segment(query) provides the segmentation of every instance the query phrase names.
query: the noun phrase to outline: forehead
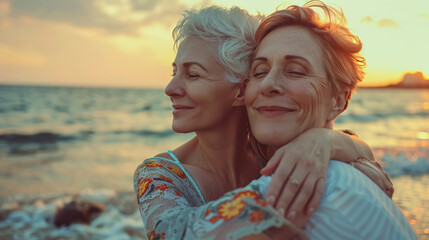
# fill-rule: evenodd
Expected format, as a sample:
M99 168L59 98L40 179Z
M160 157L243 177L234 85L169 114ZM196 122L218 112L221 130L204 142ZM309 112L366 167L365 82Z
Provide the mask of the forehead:
M179 46L176 57L174 63L177 65L187 62L197 62L206 66L209 66L217 63L216 58L217 58L216 49L213 45L206 41L198 37L186 37Z
M316 36L304 27L298 26L287 26L278 28L269 33L262 41L257 50L256 57L261 57L272 58L279 57L283 58L287 55L291 55L303 57L309 61L313 67L321 67L323 62L323 53L319 44L316 40Z

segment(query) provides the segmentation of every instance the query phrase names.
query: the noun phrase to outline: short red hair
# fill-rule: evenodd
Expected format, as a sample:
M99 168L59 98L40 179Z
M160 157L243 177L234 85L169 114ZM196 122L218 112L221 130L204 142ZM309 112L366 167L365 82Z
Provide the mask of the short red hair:
M277 9L276 11L263 19L255 34L255 37L258 47L265 36L275 29L286 26L300 26L306 28L313 34L320 45L323 52L326 57L325 68L333 93L337 95L345 91L351 92L355 90L358 82L363 80L364 76L364 69L366 66L365 58L360 54L362 47L362 43L359 38L351 33L347 26L346 20L341 9L336 9L325 4L319 1L311 1L302 6L292 5L282 10ZM321 9L324 14L319 14L315 9ZM350 100L350 93L347 99Z

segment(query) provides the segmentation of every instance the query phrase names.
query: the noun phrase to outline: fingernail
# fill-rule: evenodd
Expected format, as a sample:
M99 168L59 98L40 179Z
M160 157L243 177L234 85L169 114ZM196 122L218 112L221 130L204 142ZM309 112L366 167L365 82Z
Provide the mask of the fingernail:
M274 205L275 201L275 197L272 195L268 197L267 198L266 200L268 204L273 205Z
M296 214L296 212L295 211L292 211L288 214L287 218L292 220L293 219L295 218Z
M283 216L285 215L285 210L283 208L279 208L281 209L278 209L278 211L282 217Z

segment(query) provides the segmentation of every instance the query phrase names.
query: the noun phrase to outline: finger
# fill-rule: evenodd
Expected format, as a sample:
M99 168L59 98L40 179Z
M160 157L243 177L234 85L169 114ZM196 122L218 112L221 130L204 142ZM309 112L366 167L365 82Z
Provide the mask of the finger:
M280 195L289 177L294 170L296 166L282 166L283 164L279 164L281 165L276 171L268 187L266 195L267 197L267 201L270 205L275 206L276 201Z
M260 170L261 175L271 175L277 169L279 164L283 158L283 151L276 151L272 157L270 159L264 168Z
M270 196L271 195L276 197L277 200L277 196L279 196L282 191L285 184L290 175L294 170L297 162L295 159L297 158L292 154L290 154L286 160L286 158L283 150L279 151L276 151L272 158L269 162L272 160L275 162L277 162L275 171L272 179L267 190L267 192L266 196Z
M287 210L295 197L306 177L307 173L303 173L299 171L295 170L294 170L284 187L280 195L277 199L276 203L275 208L280 211L284 211Z
M321 200L322 199L325 187L325 177L319 177L316 181L312 197L311 198L307 205L306 209L306 213L309 218L312 215L319 205Z
M317 181L317 176L313 178L311 174L305 178L303 183L290 204L285 216L288 220L292 221L296 226L300 227L304 226L310 216L306 215L306 206L310 201L314 193Z

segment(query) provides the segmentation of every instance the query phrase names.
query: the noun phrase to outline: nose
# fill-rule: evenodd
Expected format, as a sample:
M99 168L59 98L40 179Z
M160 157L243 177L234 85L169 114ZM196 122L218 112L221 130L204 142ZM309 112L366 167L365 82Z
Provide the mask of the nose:
M285 79L283 79L284 76L280 73L282 72L275 69L271 69L261 82L261 91L263 95L268 96L280 95L284 93L284 90L281 84L281 81Z
M176 72L176 75L174 76L166 87L165 90L165 94L171 98L180 97L185 95L185 92L183 84L184 84L182 80L180 78Z

